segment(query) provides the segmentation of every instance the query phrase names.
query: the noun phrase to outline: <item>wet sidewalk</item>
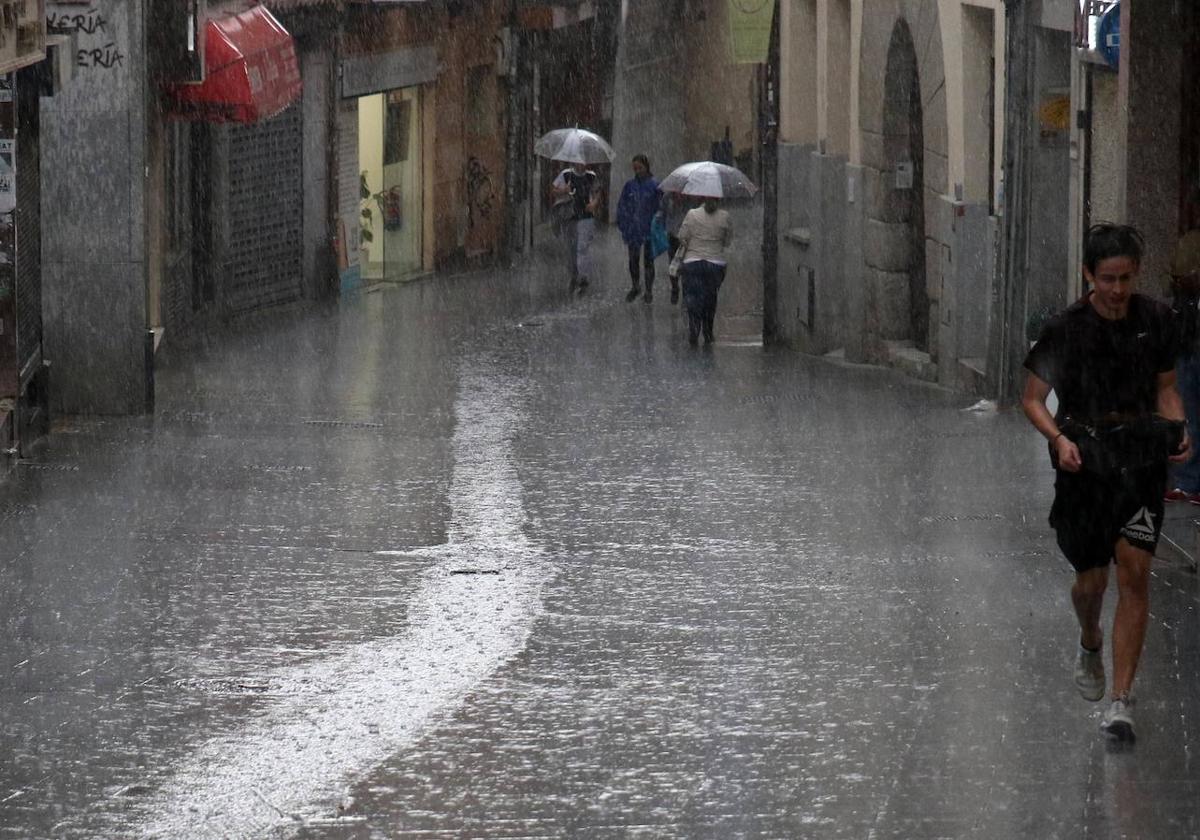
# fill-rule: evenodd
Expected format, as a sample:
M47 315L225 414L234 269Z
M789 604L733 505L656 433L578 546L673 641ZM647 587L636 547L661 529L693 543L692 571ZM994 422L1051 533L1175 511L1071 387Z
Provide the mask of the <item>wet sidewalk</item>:
M654 305L626 304L621 253L609 241L605 275L585 299L568 299L557 266L434 280L372 292L332 310L297 313L165 361L153 418L62 419L52 437L0 487L0 675L0 837L415 837L1178 838L1199 836L1197 578L1170 562L1156 566L1134 750L1111 751L1098 735L1099 708L1078 698L1069 675L1075 637L1066 570L1044 521L1052 488L1044 448L1020 417L963 411L972 400L877 369L836 364L757 346L753 248L731 270L715 348L688 348L684 320L659 283Z

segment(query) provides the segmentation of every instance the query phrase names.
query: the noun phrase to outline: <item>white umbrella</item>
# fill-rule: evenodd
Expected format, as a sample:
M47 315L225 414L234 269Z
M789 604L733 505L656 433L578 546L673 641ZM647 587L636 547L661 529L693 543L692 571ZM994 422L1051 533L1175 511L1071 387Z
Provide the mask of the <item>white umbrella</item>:
M759 189L741 171L733 167L709 161L687 163L677 168L660 183L661 190L699 197L726 198L752 198Z
M538 155L554 160L569 163L592 164L610 163L615 157L615 153L609 143L595 133L575 127L550 131L536 142L534 149Z

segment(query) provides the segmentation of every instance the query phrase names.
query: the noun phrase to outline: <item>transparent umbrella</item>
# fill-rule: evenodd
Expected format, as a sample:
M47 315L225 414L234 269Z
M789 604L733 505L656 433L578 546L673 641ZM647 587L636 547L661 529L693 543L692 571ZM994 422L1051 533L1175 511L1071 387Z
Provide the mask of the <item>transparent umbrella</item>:
M576 127L552 130L536 141L534 149L538 155L554 160L569 163L592 164L610 163L615 157L615 152L606 140L593 132Z
M710 161L686 163L677 168L661 181L660 188L665 191L681 193L689 196L720 198L746 198L753 197L758 189L749 178L736 168Z

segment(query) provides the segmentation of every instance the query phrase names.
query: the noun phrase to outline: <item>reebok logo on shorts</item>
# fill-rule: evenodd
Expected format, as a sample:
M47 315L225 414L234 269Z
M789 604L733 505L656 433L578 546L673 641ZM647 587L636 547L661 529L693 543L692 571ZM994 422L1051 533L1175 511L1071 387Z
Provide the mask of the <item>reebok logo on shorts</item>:
M1121 535L1133 540L1151 543L1155 541L1154 516L1144 505L1139 511L1121 530Z

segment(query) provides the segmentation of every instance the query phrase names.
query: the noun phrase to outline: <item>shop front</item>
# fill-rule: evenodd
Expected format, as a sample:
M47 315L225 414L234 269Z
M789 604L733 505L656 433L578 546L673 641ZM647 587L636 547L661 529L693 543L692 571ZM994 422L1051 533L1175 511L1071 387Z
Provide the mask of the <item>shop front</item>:
M427 138L433 101L432 84L437 76L436 51L431 47L415 47L385 52L349 56L343 60L341 102L338 121L339 147L339 188L338 253L342 292L348 292L374 283L406 281L430 269L429 168L433 152Z
M357 99L359 182L359 261L363 282L394 281L415 275L423 270L423 169L422 164L421 88L413 86L361 97Z

